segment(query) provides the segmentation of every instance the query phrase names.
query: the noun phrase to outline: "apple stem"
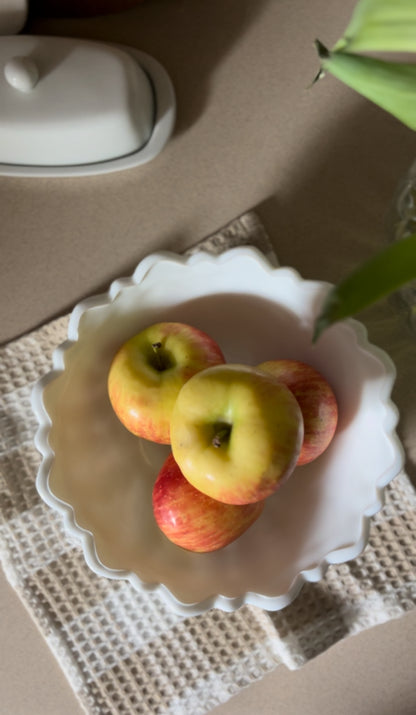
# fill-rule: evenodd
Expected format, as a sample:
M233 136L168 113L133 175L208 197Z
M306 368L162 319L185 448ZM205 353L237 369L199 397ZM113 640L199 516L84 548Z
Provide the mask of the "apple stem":
M152 344L152 347L155 355L157 367L158 370L162 371L164 368L164 366L160 350L162 347L162 343L160 342L156 342Z
M219 448L222 446L223 442L228 440L230 433L230 429L228 426L220 429L218 431L214 436L212 440L212 444L215 448Z

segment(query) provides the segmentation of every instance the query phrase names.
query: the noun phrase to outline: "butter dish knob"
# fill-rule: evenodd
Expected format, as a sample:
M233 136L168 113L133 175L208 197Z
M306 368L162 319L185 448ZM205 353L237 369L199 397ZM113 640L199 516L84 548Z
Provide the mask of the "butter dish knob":
M12 87L22 92L31 92L39 80L39 71L37 66L31 58L22 56L17 56L8 60L4 67L4 74L7 81Z

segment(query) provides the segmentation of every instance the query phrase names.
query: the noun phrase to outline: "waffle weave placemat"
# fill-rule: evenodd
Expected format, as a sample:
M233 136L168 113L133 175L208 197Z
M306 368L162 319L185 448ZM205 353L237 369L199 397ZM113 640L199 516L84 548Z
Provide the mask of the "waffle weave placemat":
M295 669L343 638L400 615L416 606L416 494L406 474L396 477L386 491L386 506L372 521L369 545L360 557L346 564L331 566L319 584L307 584L295 602L282 611L271 614L247 605L230 614L215 610L199 616L185 618L172 612L156 594L135 591L128 582L102 579L88 569L78 543L71 543L63 529L60 517L40 500L34 485L40 458L32 442L37 425L29 404L33 383L51 369L51 353L66 337L68 315L0 348L0 555L5 574L33 618L60 665L85 711L92 715L153 714L203 715L282 663ZM256 214L250 211L189 251L204 250L218 253L237 244L255 245L273 259L273 249Z

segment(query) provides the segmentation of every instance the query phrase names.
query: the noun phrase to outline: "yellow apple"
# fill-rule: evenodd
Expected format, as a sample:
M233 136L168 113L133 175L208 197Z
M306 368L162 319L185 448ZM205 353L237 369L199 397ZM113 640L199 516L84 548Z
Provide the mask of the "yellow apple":
M125 342L117 352L111 364L108 377L108 392L111 404L118 418L129 431L138 436L155 442L168 444L170 440L170 422L172 410L179 392L186 381L200 370L224 362L224 357L216 341L204 332L195 327L180 322L162 322L149 326Z
M252 367L228 364L211 367L200 372L187 381L180 391L172 413L171 426L171 444L174 457L186 479L198 490L214 499L230 504L245 504L260 501L273 494L292 472L298 459L303 439L303 418L297 401L289 389L273 377Z

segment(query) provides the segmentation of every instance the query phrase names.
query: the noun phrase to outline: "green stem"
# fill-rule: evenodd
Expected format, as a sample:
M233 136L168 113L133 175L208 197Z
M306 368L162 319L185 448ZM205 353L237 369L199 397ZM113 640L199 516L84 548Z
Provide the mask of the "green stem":
M367 261L331 289L326 299L321 312L315 322L314 343L322 332L332 324L351 316L396 290L405 284L416 278L416 233L393 243Z

